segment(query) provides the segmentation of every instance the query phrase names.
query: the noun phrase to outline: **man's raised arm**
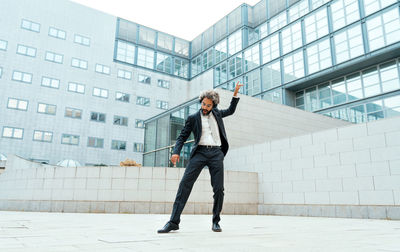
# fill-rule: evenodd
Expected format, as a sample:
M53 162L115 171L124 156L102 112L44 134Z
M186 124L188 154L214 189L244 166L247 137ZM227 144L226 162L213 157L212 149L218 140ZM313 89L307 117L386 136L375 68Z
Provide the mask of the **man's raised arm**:
M236 84L236 86L234 92L233 97L231 101L230 105L228 109L220 110L221 112L221 116L224 117L231 115L235 112L237 104L239 100L239 96L238 98L237 95L240 89L243 85L244 84L240 84L239 80Z

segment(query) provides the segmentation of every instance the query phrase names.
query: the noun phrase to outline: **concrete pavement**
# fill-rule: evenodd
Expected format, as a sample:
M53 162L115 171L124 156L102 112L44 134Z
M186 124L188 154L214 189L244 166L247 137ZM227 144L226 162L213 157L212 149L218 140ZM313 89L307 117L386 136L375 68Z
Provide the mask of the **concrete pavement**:
M183 215L179 231L166 234L157 234L156 230L162 227L168 219L168 215L110 214L49 213L43 212L12 212L2 211L0 215L0 251L4 252L29 251L147 251L400 251L400 221L394 221L367 219L324 218L316 217L301 217L246 215L224 215L220 223L224 232L216 233L211 231L211 215Z

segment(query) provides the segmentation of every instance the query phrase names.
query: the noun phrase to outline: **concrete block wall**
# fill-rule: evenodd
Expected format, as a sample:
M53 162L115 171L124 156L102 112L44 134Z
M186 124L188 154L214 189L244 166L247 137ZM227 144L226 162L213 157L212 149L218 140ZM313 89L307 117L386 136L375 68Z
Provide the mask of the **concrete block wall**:
M10 154L4 173L0 175L0 210L44 211L67 212L131 213L161 213L170 214L179 184L185 169L158 167L123 167L115 166L93 167L80 167L76 168L45 165L29 161ZM257 173L251 172L225 171L225 200L223 214L257 214L258 208L258 180ZM196 182L184 211L188 214L212 214L213 194L208 169L204 169Z
M396 117L367 123L340 127L308 134L271 141L230 150L225 159L225 167L229 170L258 172L259 186L259 214L293 215L391 219L400 219L400 117Z

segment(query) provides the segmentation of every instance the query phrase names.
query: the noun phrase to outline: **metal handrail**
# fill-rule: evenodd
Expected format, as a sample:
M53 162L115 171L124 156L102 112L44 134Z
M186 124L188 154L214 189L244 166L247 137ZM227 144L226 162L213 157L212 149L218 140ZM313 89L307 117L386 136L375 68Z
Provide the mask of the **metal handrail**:
M150 151L143 153L143 155L144 155L155 152L160 151L165 149L169 149L175 146L175 144L173 145L171 145L160 148ZM184 144L190 143L195 141L193 140L195 139L184 142Z

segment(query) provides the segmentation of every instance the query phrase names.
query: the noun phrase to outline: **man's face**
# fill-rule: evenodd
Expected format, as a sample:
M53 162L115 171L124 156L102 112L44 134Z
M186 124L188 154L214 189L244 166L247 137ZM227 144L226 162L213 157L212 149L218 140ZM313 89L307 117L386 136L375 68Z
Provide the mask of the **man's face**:
M201 108L203 115L208 115L211 111L213 107L213 103L211 99L207 98L204 98L201 103Z

